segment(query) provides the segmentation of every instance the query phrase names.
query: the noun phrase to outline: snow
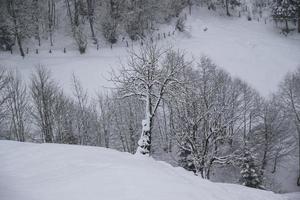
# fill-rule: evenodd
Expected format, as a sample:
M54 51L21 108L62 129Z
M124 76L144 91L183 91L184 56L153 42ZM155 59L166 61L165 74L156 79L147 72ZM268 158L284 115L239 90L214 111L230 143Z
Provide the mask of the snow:
M288 193L283 195L289 199L287 200L300 200L300 193L298 192L294 192L292 193Z
M183 49L186 53L191 53L195 59L199 58L203 54L212 58L214 62L229 72L234 76L239 77L247 82L259 91L262 95L266 97L277 89L278 85L286 73L295 69L300 63L300 38L297 34L286 37L279 32L270 21L264 25L264 20L256 21L248 21L244 18L218 16L217 12L209 11L205 8L194 8L192 11L192 16L187 15L187 32L183 33L177 32L166 39L161 40L158 42L171 45L175 48ZM50 68L55 78L66 91L70 93L71 85L71 79L72 73L76 74L82 82L83 86L91 93L114 86L109 80L111 70L119 67L121 62L126 61L127 50L125 41L121 41L111 49L102 42L100 50L96 51L96 46L90 46L85 55L79 55L71 39L66 36L55 36L55 47L51 47L53 54L48 54L49 49L48 42L44 41L42 46L38 55L34 54L34 49L38 47L30 43L31 52L24 60L18 55L16 50L14 56L7 53L0 53L0 64L9 67L16 67L25 77L29 78L36 64L42 64ZM174 28L174 23L169 25L163 25L159 32L164 33L173 32ZM63 47L67 47L67 53L63 54ZM136 47L140 44L137 42L132 45Z
M97 200L101 199L110 200L150 200L157 199L166 200L170 199L175 200L197 200L201 199L210 200L278 200L297 199L297 192L290 195L279 195L271 192L249 188L240 185L217 183L213 183L207 180L204 180L181 168L175 168L170 165L160 161L156 161L151 158L139 155L131 155L131 154L103 148L71 145L22 143L4 140L0 142L0 158L1 162L0 175L0 200L56 200L60 199L67 200L77 200L81 199Z

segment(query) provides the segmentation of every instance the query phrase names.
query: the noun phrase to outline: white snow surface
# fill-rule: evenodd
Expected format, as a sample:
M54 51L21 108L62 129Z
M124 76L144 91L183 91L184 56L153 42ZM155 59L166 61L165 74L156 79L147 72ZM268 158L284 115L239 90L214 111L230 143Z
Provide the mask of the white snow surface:
M256 21L248 21L244 18L218 16L217 12L209 11L205 8L199 8L195 7L192 11L192 16L188 15L186 26L187 31L184 33L175 32L175 34L157 42L164 43L183 50L188 54L191 54L196 60L202 55L206 55L212 58L215 63L226 70L234 76L243 79L260 92L265 97L269 96L271 92L276 91L278 85L286 73L293 70L300 65L300 38L299 34L290 35L287 37L279 33L272 22L268 22L264 25L264 20ZM120 65L120 61L125 62L127 54L126 42L120 40L112 49L101 40L99 52L95 50L95 46L90 45L86 54L80 56L73 41L70 37L61 34L54 37L55 45L52 49L52 54L48 54L49 48L49 41L43 41L43 46L39 47L31 41L23 48L30 47L30 52L24 60L19 56L16 48L13 55L1 52L0 57L0 64L9 67L16 67L24 77L29 77L37 64L41 64L46 66L51 69L54 77L67 92L70 92L71 87L71 77L72 73L76 74L82 82L84 88L88 89L92 94L96 91L103 91L104 88L114 86L109 81L111 69L117 69ZM159 31L153 34L155 39L158 32L163 33L173 32L174 28L174 21L168 25L162 25ZM130 43L130 46L138 47L140 42ZM34 52L37 47L40 53L37 56ZM63 53L63 47L67 47L67 54Z
M164 162L156 161L149 157L133 155L105 148L70 145L54 144L44 144L24 143L2 140L0 143L0 159L1 163L0 172L0 200L97 200L101 199L106 200L182 200L198 200L202 199L209 200L279 200L296 199L297 193L290 195L281 195L266 191L253 189L238 185L232 184L214 183L207 180L204 180L181 168L176 168Z

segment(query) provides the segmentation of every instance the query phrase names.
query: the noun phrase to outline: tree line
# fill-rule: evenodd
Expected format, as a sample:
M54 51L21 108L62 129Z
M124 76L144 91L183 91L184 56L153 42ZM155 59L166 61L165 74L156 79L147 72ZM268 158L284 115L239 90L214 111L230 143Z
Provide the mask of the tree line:
M107 94L100 93L96 96L90 96L82 86L79 79L73 73L72 80L72 95L67 95L53 78L49 69L42 66L37 66L27 85L19 73L2 67L0 73L0 138L9 140L70 144L88 145L105 147L127 152L154 156L160 158L167 156L172 157L175 165L179 165L201 177L210 179L213 171L219 168L232 167L240 171L240 182L251 187L262 188L266 186L264 179L275 173L281 160L289 156L298 155L300 140L300 69L287 74L280 84L280 89L269 98L263 98L258 92L243 81L232 76L214 64L212 60L204 56L195 61L188 60L183 52L169 48L163 48L153 44L145 45L138 51L132 51L127 63L123 65L121 69L112 73L111 79L115 84L115 88Z
M25 56L23 45L25 39L34 38L40 47L43 38L49 41L50 46L54 46L54 34L59 30L66 31L74 40L80 53L85 53L89 38L95 46L99 44L98 38L100 34L110 43L116 43L122 35L127 35L130 39L135 40L145 37L146 34L156 29L159 23L169 22L172 17L179 16L179 13L192 1L188 0L166 0L162 2L158 0L151 0L147 1L139 0L103 0L99 1L91 0L1 0L0 9L0 47L5 50L10 50L16 43L20 51L21 56Z
M80 53L85 53L89 41L98 48L100 41L100 37L105 39L108 43L113 44L122 39L129 38L134 41L150 35L159 28L159 24L168 23L174 18L176 18L176 24L174 28L180 31L184 31L184 25L185 17L180 15L181 11L187 7L191 15L192 5L197 5L204 6L211 10L218 9L223 12L228 16L246 14L249 21L256 15L262 16L263 12L270 12L276 23L284 22L285 26L284 31L288 33L290 30L289 23L298 23L298 32L300 32L300 0L276 0L272 1L256 0L250 3L245 1L235 0L167 0L162 1L158 0L102 0L98 1L94 0L0 0L0 50L11 51L14 45L18 48L21 56L25 56L23 44L25 40L32 39L36 41L36 45L40 46L42 42L47 42L52 47L55 42L55 35L65 33L72 37Z

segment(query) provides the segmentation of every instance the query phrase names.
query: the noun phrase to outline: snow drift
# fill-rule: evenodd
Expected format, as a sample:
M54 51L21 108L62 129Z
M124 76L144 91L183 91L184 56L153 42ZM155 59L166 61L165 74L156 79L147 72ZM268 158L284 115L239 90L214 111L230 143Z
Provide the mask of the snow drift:
M195 176L181 168L176 168L163 162L156 161L148 157L138 156L103 148L82 146L54 144L43 144L23 143L8 141L0 141L0 200L7 200L98 200L151 200L155 199L164 200L198 200L202 199L209 200L284 200L288 197L266 191L253 189L238 185L230 184L213 183Z

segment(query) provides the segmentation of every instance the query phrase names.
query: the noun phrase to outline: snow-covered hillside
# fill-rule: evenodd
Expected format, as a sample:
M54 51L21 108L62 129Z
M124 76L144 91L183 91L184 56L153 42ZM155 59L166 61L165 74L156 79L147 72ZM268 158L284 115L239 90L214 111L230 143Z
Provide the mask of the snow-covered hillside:
M23 143L8 141L0 141L0 200L57 200L61 199L66 200L97 200L101 199L110 200L151 200L155 199L166 200L197 200L201 199L210 200L288 200L288 196L278 195L271 192L253 189L238 185L230 184L213 183L195 176L181 168L175 168L163 162L156 161L150 158L139 156L141 157L104 148L54 144L43 144ZM289 196L296 198L299 195L295 194Z
M271 21L264 25L264 21L248 21L244 18L218 16L217 12L209 11L205 8L199 8L195 7L192 12L192 16L188 16L186 26L187 31L184 33L175 32L175 35L168 36L168 32L172 33L174 29L174 23L162 26L160 30L153 35L156 39L159 32L162 38L162 33L166 33L166 39L162 39L157 42L161 44L164 43L183 50L187 53L189 57L199 58L202 54L207 55L212 58L214 62L225 69L233 75L241 78L249 83L263 95L268 96L271 92L276 90L285 73L294 69L300 64L300 38L297 34L286 37L278 32ZM9 67L17 67L25 77L29 77L36 65L42 64L50 68L54 76L60 83L63 88L70 92L71 76L73 72L79 77L85 87L91 92L102 90L105 86L108 87L112 85L108 80L112 68L116 69L120 64L120 60L126 61L127 49L125 41L121 41L111 49L108 45L101 41L100 50L96 51L95 46L90 46L87 53L83 55L79 55L74 44L72 39L58 34L55 38L55 45L52 49L52 54L48 54L49 48L49 41L44 41L42 47L34 46L32 42L25 46L30 48L30 53L23 59L18 54L17 48L13 56L8 53L2 53L0 56L1 65ZM39 55L34 54L35 48L40 48ZM136 42L132 44L134 47L138 47L140 43ZM67 47L67 54L63 53L63 47Z

